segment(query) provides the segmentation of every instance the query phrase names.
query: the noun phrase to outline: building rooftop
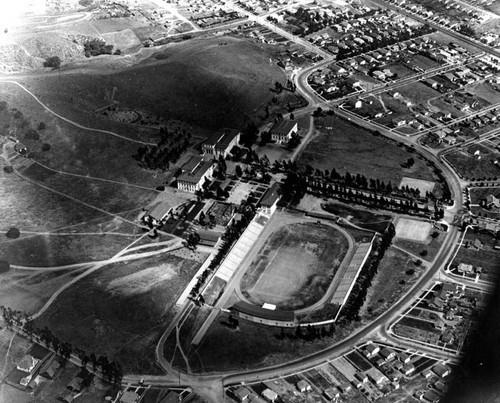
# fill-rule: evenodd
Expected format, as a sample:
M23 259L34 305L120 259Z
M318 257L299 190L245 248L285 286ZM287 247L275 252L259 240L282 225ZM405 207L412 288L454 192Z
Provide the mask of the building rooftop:
M279 186L279 185L276 181L270 188L266 190L260 201L260 205L265 207L269 207L273 206L276 201L279 200L280 196L278 192Z
M163 219L171 208L170 204L166 202L162 202L158 204L147 214L155 219L159 220Z
M222 149L226 149L238 134L240 134L240 130L224 128L216 131L204 144L206 146L214 147Z
M270 132L279 134L288 135L292 129L294 129L295 125L297 125L297 122L289 120L281 120L273 125L270 131Z
M248 315L270 320L294 322L294 312L290 311L273 310L265 309L259 306L240 301L232 306L232 309Z
M214 164L210 161L205 161L200 157L194 157L183 166L183 173L178 177L178 181L189 182L195 184L197 184L210 168Z

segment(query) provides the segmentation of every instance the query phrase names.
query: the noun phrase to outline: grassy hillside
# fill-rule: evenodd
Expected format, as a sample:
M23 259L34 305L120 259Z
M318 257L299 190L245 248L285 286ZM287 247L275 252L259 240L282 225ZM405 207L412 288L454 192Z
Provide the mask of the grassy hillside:
M165 117L181 120L205 127L214 128L225 126L239 127L251 117L255 116L274 95L269 89L278 80L284 83L285 79L284 73L270 59L265 49L244 40L225 37L224 38L196 39L171 45L164 50L162 55L150 58L135 66L110 74L103 68L94 74L57 75L53 74L31 83L43 100L48 101L57 109L78 108L85 113L106 105L106 93L117 87L115 99L119 102L119 108L142 110ZM72 101L69 105L68 98Z

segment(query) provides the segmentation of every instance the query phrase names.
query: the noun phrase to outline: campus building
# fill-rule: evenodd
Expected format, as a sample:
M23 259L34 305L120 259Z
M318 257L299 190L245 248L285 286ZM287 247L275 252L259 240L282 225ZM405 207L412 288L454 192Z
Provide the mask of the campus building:
M233 147L238 145L240 140L241 132L237 130L233 129L226 129L217 130L202 146L202 150L204 155L210 155L217 158L220 156L227 157Z
M276 182L265 192L261 199L259 203L259 210L260 212L270 216L275 212L280 196L278 192L279 184Z
M272 141L279 143L286 143L291 139L294 134L297 134L298 130L298 126L297 122L292 121L288 120L281 120L273 125L269 132L271 136Z
M200 157L194 157L182 167L182 174L177 179L177 186L180 190L192 193L194 193L198 190L201 190L203 185L206 180L212 180L214 166L213 162L204 160Z

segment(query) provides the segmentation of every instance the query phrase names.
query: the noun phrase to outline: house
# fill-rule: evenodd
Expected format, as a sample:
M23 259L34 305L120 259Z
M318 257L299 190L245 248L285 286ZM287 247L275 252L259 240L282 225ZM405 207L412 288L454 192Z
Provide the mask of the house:
M475 239L473 243L470 245L470 249L477 250L477 251L482 249L484 245L479 239Z
M75 392L79 392L83 389L83 385L82 387L84 381L83 378L80 377L76 377L71 380L71 381L67 386L67 388Z
M145 223L150 225L155 226L159 225L164 219L172 210L172 208L170 204L166 202L161 202L155 206L152 210L148 211L142 218Z
M294 134L297 134L298 130L298 126L297 122L289 120L282 120L273 125L274 126L270 129L271 139L278 143L283 143L287 142L291 139Z
M266 190L259 203L260 206L259 209L263 214L271 215L275 212L277 205L280 199L279 189L279 185L276 181L270 188Z
M356 99L355 105L354 105L356 109L358 109L362 108L363 104L363 102L362 101L358 99L357 101Z
M443 364L435 364L431 369L435 374L441 378L443 378L449 375L451 371L449 367Z
M26 354L17 364L16 366L18 370L31 374L32 372L40 362L40 360L35 358L32 356L28 354Z
M422 376L426 379L430 379L428 378L432 377L432 372L428 369L425 370L421 372Z
M423 394L422 399L422 400L431 403L438 402L440 399L440 395L434 391L430 390L428 390Z
M386 76L385 75L382 71L378 70L376 70L372 72L373 77L382 81L385 80Z
M469 274L473 273L473 266L470 264L460 263L458 267L458 272L464 274Z
M340 396L340 391L335 387L330 387L323 392L324 396L330 401L336 399L338 399Z
M380 351L380 347L374 344L368 344L365 348L365 354L367 358L371 358L374 356Z
M262 397L263 397L270 402L274 402L278 399L279 395L274 391L268 388L261 393Z
M307 392L312 390L312 388L310 384L306 381L302 379L296 385L297 388L299 392Z
M398 356L399 361L400 361L405 364L409 363L411 358L410 357L407 353L403 352L401 352Z
M368 382L368 376L364 373L360 372L356 372L354 375L355 378L361 382L364 383Z
M387 347L383 347L380 351L380 355L387 361L389 361L393 359L396 355L396 353L392 349Z
M53 379L57 371L60 367L60 365L58 361L57 360L53 360L48 367L47 367L41 372L41 376L42 376L47 379Z
M71 393L67 395L63 398L62 397L62 401L67 403L71 403L73 402L75 398L75 394Z
M351 385L349 383L345 382L340 385L339 388L342 393L347 393L351 391L352 389Z
M244 399L247 399L251 393L251 391L247 388L243 386L239 386L234 392L235 397L237 398L239 402L242 402L246 400Z
M199 190L201 190L206 180L212 180L214 166L213 162L204 160L200 157L193 157L188 163L183 166L181 175L177 179L177 188L187 192L194 193Z
M141 400L141 396L135 392L130 390L126 390L122 395L120 398L119 402L122 403L136 403L140 401Z
M404 365L401 371L403 374L408 376L408 375L412 374L415 370L415 366L413 364L409 363Z
M498 198L495 196L491 194L488 194L486 198L486 207L491 208L500 208L500 198Z
M241 133L240 131L233 129L226 129L217 130L202 146L202 150L204 155L210 155L214 157L217 157L221 156L225 158L229 155L231 149L235 146L239 144Z

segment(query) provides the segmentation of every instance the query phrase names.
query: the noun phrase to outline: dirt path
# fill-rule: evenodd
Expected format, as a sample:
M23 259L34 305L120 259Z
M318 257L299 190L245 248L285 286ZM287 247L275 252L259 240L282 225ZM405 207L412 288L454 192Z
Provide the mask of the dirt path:
M75 126L81 129L102 133L116 137L127 141L144 145L156 146L156 143L143 142L143 141L131 139L131 138L121 135L111 131L101 129L97 129L84 126L67 118L66 118L52 110L41 101L34 94L21 84L16 81L8 80L2 80L0 82L5 83L12 84L16 85L22 89L32 97L38 103L46 110L50 113L62 120Z
M161 193L161 191L154 189L156 188L151 188L126 182L122 182L108 179L100 178L87 175L77 174L51 168L35 160L34 163L50 171L63 175L71 176L91 180L95 180L115 184L126 186L133 187L145 190L152 191L159 193Z

